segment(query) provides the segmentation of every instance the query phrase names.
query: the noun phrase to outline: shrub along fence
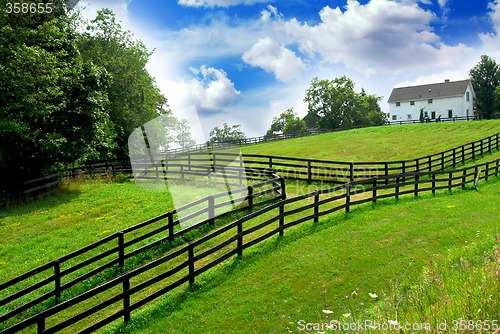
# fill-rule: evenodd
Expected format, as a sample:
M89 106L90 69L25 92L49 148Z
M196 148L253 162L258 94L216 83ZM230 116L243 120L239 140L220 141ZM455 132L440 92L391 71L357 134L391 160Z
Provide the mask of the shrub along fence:
M79 322L92 315L92 325L86 328L85 332L94 331L120 318L126 322L130 320L132 312L161 296L186 283L192 286L199 275L235 256L242 256L244 250L277 234L282 236L286 229L307 221L317 223L320 217L341 210L349 212L351 207L364 203L376 201L383 198L398 198L405 195L416 196L425 192L435 193L437 190L464 187L469 184L476 187L479 180L498 176L500 159L474 166L450 171L410 172L385 175L365 180L350 182L325 190L319 190L299 196L282 200L241 218L141 267L132 270L101 285L39 313L12 326L4 331L12 332L21 330L31 326L36 326L39 333L50 333L59 331L75 325L80 330L83 324ZM228 233L229 237L214 245L215 238ZM290 208L293 204L312 198L303 206ZM146 279L141 280L137 278L146 273L150 274ZM66 319L56 324L54 317ZM68 314L64 313L73 308L78 311ZM202 246L209 246L203 249L199 250ZM106 314L101 312L107 308Z
M194 230L207 225L215 225L218 220L233 214L267 205L279 199L284 199L286 195L284 179L266 170L245 169L241 172L248 175L258 174L268 179L250 186L231 190L231 198L227 201L228 195L227 191L219 194L211 195L110 235L96 242L34 269L1 284L0 289L6 297L0 300L0 307L8 311L0 316L0 324L34 307L50 300L52 305L59 303L64 292L74 287L79 287L78 291L85 290L96 283L102 283L97 276L110 268L118 266L117 274L124 269L128 259L142 256L147 252L161 245L165 242L173 242L174 238L184 236ZM187 221L192 222L188 227L180 229L180 224ZM180 213L187 213L181 219L177 218Z

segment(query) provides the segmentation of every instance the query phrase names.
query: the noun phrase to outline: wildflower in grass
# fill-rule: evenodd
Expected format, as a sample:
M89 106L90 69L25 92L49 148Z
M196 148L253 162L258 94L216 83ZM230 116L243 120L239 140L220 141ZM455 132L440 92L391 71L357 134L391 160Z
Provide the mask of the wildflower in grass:
M447 208L452 209L450 208L455 208L455 205L448 205Z
M378 299L378 295L374 293L368 293L371 298L375 301Z
M322 312L326 314L333 314L334 312L330 310L323 309Z
M112 232L110 230L106 230L99 232L98 234L99 236Z
M342 315L346 318L347 318L351 317L351 313L345 313Z

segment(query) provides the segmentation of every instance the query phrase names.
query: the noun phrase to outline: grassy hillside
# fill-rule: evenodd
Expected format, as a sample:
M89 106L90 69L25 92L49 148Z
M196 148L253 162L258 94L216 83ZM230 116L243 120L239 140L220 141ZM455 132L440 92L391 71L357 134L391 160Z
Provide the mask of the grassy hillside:
M56 195L22 206L14 207L0 212L0 225L3 237L0 243L0 272L0 282L42 264L112 233L150 218L173 208L172 200L166 191L149 191L137 188L134 183L110 183L98 181L87 181L66 184ZM427 145L413 146L413 141L406 137L410 131L416 136L414 129L421 131L427 128L430 134L438 124L418 124L414 127L408 127L408 132L401 132L399 127L380 127L288 140L262 145L249 146L244 149L281 146L280 153L260 151L257 153L294 156L294 152L306 152L310 154L303 156L326 159L334 159L330 157L311 156L312 152L328 153L330 146L318 143L325 142L325 136L333 136L335 141L356 142L358 137L363 146L356 148L361 160L383 160L387 150L374 150L372 145L365 144L386 135L391 137L407 151L414 153L405 158L425 155L421 153L424 148L433 153L498 132L500 122L463 122L454 125L469 124L471 133L465 133L461 140L457 140L458 134L452 129L440 133L441 140L447 144L434 149ZM291 182L287 185L289 196L312 191L309 186L299 183ZM479 160L489 160L500 157L500 151L487 155ZM191 189L200 197L205 196L203 188ZM265 246L259 251L260 247L252 252L265 252L268 247L274 250L275 246ZM334 224L343 222L344 216L333 218ZM299 236L303 232L293 232L287 234ZM351 160L346 150L344 160ZM459 217L467 217L468 213L460 213ZM364 260L363 265L368 266L371 261ZM219 278L219 272L209 274ZM308 252L303 255L309 257L313 255ZM246 253L246 257L252 258L251 253ZM221 275L221 280L226 280L225 275ZM37 256L33 256L33 250L37 251ZM382 216L373 215L375 220ZM400 225L393 222L393 228ZM347 234L339 230L339 235ZM367 239L368 245L374 241ZM385 229L380 235L389 231ZM181 293L182 299L187 295ZM336 288L341 290L342 284ZM286 286L280 290L288 290ZM272 262L267 264L272 268ZM146 316L146 321L151 320ZM307 140L310 144L304 144Z
M493 120L489 121L476 121L449 123L435 123L373 127L352 130L325 134L247 146L242 147L242 153L249 153L341 161L391 161L415 158L438 152L495 134L500 131L500 120Z
M244 254L244 261L237 260L200 279L198 288L195 292L183 291L172 294L134 316L129 326L108 330L126 333L298 333L298 321L313 322L334 319L377 319L377 315L372 313L373 306L382 306L392 298L395 286L400 293L397 298L404 298L407 294L404 289L412 286L424 267L433 269L433 263L443 263L450 253L470 259L471 252L482 258L482 251L491 251L492 246L499 243L500 222L498 216L500 182L496 179L488 184L481 183L478 190L458 191L452 195L424 196L418 199L407 198L395 205L393 200L386 201L374 208L370 205L358 207L349 214L340 214L321 221L316 225L309 223L285 234L284 238L272 240ZM471 288L446 281L442 284L452 286L452 295L446 296L452 304L475 310L471 315L478 319L500 320L499 301L495 296L487 304L481 295L467 295ZM385 319L419 319L414 316L397 315L396 307L387 306ZM475 290L487 295L499 286L487 286L483 277L484 287L479 283ZM439 311L439 296L429 296L437 298L435 308ZM325 309L334 312L330 314L322 313ZM377 301L368 294L378 295ZM424 309L432 306L424 302ZM468 284L466 278L459 284ZM454 267L459 259L454 258Z

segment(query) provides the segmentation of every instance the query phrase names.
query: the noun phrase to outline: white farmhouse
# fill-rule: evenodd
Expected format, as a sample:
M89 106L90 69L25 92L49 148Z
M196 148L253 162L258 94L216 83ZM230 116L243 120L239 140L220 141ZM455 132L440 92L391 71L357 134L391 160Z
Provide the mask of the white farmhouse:
M454 81L445 80L444 82L440 83L406 87L394 88L388 100L390 113L390 122L401 121L419 121L420 111L423 108L424 116L433 119L441 118L470 117L474 117L473 102L475 94L470 80Z

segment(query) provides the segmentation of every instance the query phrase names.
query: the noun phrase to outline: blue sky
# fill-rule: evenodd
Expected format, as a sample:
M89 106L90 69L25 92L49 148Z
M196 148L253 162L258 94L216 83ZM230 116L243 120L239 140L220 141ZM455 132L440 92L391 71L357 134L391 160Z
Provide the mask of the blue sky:
M295 0L83 0L79 3L85 18L93 18L97 8L107 7L113 9L126 29L130 30L151 49L155 49L148 68L174 111L194 110L188 107L195 106L205 135L214 127L224 123L241 125L247 136L262 136L269 127L273 117L291 107L302 117L307 113L307 106L301 101L312 78L329 79L344 75L353 79L359 92L363 87L368 93L382 96L381 108L388 111L387 99L393 87L417 84L466 79L470 68L477 64L482 54L488 54L498 62L500 58L500 4L492 0Z

